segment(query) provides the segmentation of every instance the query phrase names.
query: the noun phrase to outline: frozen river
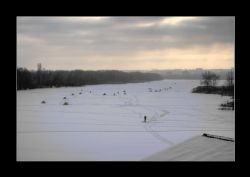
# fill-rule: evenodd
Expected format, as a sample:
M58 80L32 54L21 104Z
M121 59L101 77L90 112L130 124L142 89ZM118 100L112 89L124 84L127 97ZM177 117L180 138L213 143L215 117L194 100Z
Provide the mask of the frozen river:
M218 110L219 105L229 99L228 97L212 94L197 94L191 93L191 89L199 85L199 81L185 80L165 80L143 83L94 85L80 87L69 87L59 88L37 89L21 91L17 91L17 161L43 161L57 160L90 161L129 161L140 160L152 154L184 141L195 136L207 133L230 137L234 138L235 115L233 111ZM147 122L143 123L143 117L147 115ZM70 105L62 105L67 101ZM41 104L43 100L47 103Z

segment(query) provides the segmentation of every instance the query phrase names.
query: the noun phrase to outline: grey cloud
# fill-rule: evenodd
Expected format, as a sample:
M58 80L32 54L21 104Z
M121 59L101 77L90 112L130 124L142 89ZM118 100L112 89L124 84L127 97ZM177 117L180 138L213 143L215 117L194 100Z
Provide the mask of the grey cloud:
M234 37L234 22L232 18L225 18L216 17L212 18L202 18L202 20L197 20L187 22L181 26L154 26L146 28L132 28L124 30L123 33L129 36L141 38L162 39L160 38L167 35L171 36L176 39L182 43L190 45L197 44L205 44L218 43L229 42L233 43ZM169 42L166 40L166 45Z
M28 42L23 40L18 43L19 55L27 56L29 55L24 53L33 49L38 52L49 53L56 53L60 51L74 53L79 53L83 55L99 54L116 55L137 52L141 50L147 50L169 48L182 48L189 47L193 45L209 45L217 43L234 43L234 17L202 17L198 20L192 20L184 22L180 25L175 26L165 25L159 25L162 19L171 17L112 17L97 21L72 21L64 18L48 17L17 17L17 37L20 38L27 36L31 39L40 39L45 43L37 43L32 45ZM137 27L141 23L153 23L154 25L146 27Z

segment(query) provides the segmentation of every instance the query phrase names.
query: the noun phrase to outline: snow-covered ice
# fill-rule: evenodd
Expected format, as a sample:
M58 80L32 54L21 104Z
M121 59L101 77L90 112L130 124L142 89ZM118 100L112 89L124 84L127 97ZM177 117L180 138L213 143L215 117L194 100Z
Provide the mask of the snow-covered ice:
M141 160L146 157L167 148L169 148L192 137L206 133L230 137L234 138L234 126L235 116L234 111L219 110L219 105L229 99L229 97L212 94L199 94L191 93L191 89L199 85L199 81L193 80L165 80L142 83L91 85L82 87L70 87L56 88L36 89L21 91L17 91L17 161L61 160L78 161L128 161ZM143 123L143 118L145 114L147 117L147 123ZM62 105L66 100L70 105ZM162 89L160 93L154 91ZM152 87L152 93L148 90ZM126 94L122 91L126 89ZM45 104L40 103L44 100Z

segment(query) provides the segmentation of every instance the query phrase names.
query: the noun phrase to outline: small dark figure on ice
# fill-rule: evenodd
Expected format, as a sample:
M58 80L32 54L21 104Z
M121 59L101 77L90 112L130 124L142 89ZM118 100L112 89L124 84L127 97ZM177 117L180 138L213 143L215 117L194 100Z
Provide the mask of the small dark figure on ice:
M147 117L145 115L144 117L144 121L146 124L146 121Z

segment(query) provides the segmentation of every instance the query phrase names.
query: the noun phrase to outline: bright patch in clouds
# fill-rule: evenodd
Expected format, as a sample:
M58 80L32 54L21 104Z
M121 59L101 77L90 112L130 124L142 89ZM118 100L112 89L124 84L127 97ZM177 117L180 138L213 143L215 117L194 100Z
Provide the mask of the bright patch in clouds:
M146 27L150 27L156 24L154 23L139 23L134 26L139 27L143 27L141 28Z
M93 21L101 21L102 20L110 18L108 17L57 17L60 18L64 20L73 21L78 22Z
M170 18L166 18L161 21L161 24L166 25L179 25L183 22L185 22L199 19L199 17L168 17Z

